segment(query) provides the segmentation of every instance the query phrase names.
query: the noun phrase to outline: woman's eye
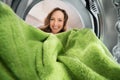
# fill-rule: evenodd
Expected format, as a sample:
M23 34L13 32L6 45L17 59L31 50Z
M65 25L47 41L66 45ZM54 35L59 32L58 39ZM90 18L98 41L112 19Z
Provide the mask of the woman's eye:
M57 20L60 22L62 22L62 20Z
M61 21L63 20L58 20Z
M51 18L50 20L55 20Z

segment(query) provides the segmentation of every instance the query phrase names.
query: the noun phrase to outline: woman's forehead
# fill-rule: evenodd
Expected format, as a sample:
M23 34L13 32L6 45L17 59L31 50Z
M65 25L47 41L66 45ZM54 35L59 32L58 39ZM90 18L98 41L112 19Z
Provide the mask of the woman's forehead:
M64 18L64 15L62 11L59 10L54 12L53 13L51 16L52 17Z

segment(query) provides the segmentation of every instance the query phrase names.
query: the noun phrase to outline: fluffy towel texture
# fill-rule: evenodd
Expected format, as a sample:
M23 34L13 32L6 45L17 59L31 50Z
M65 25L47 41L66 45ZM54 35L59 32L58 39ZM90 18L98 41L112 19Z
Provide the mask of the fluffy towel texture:
M114 62L113 58L111 54L101 41L100 41L90 29L83 29L79 30L75 29L55 35L54 34L46 33L31 26L27 24L22 20L18 17L15 14L8 6L0 2L0 80L120 80L120 65L115 62Z

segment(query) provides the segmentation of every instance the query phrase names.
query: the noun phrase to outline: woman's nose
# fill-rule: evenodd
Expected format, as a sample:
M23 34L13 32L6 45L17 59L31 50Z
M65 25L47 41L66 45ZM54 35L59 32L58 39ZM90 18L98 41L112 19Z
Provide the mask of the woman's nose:
M58 24L57 20L56 22L55 20L54 25L57 26Z

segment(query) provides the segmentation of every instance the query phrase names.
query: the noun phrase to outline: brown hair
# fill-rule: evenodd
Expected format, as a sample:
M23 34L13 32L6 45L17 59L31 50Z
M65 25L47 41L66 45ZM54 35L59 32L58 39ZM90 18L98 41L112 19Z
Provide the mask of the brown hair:
M44 23L44 27L40 28L42 30L46 32L51 32L50 25L50 21L51 17L54 12L59 10L59 11L63 12L64 16L64 20L63 29L59 32L63 32L66 31L66 24L68 19L68 15L65 10L62 9L57 7L58 8L54 8L48 15L45 19Z

